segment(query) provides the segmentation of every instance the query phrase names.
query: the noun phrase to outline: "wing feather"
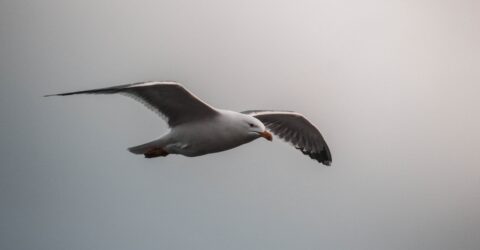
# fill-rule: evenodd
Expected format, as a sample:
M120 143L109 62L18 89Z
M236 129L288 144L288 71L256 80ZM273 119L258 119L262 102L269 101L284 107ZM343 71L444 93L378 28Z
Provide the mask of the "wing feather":
M317 128L307 119L302 115L298 113L290 111L280 111L258 110L250 110L242 112L243 113L253 116L261 121L267 129L282 139L288 142L304 154L317 161L327 166L331 164L332 158L329 148L323 137Z
M169 126L172 127L188 122L209 118L219 114L215 109L199 99L177 82L169 82L165 81L161 82L149 81L151 82L142 82L97 89L56 94L58 96L64 96L78 94L113 94L118 93L132 98L138 101L157 113L166 120Z

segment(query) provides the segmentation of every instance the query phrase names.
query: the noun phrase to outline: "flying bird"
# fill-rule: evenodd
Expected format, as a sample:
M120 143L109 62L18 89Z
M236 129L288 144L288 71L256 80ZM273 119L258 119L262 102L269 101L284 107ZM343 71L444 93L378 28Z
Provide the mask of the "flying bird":
M289 143L309 157L325 165L329 166L332 160L329 148L318 129L304 115L291 111L253 110L238 112L215 108L204 102L190 92L179 83L167 81L150 81L89 90L56 94L47 96L65 96L79 94L122 94L130 97L142 103L165 119L171 130L158 139L127 149L134 154L142 154L147 158L151 158L176 154L192 157L228 150L262 137L270 141L272 140L272 133Z

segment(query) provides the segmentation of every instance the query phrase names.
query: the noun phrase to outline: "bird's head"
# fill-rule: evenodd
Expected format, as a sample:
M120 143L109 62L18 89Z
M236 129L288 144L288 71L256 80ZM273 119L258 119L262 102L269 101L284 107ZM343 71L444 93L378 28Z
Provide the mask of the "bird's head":
M246 115L243 116L243 121L242 125L249 135L256 138L262 137L270 141L272 141L272 134L266 130L265 126L264 125L261 121L254 117Z

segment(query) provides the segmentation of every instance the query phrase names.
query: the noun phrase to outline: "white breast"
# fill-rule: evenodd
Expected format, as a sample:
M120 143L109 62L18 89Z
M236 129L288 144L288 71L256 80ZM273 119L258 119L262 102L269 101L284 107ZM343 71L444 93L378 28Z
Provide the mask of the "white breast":
M230 149L251 141L257 138L248 135L244 130L245 128L241 122L241 114L231 111L225 111L221 110L220 115L213 119L209 119L202 121L180 125L172 129L171 133L167 136L169 137L167 148L169 152L190 156L195 156L222 151Z

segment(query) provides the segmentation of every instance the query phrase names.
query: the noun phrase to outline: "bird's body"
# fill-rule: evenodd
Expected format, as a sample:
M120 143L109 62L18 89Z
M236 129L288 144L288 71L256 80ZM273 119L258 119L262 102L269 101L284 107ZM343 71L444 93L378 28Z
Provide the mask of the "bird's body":
M191 157L228 150L262 137L272 141L272 136L267 129L290 143L305 154L328 166L331 163L331 156L327 145L317 128L300 114L288 111L271 111L259 110L239 112L214 108L200 100L179 84L175 82L143 82L98 89L65 93L56 95L91 94L111 94L118 93L127 95L141 102L164 117L169 125L170 129L166 134L155 140L141 145L129 148L129 151L135 154L142 154L149 158L174 154L179 154Z
M259 136L255 133L246 136L243 132L243 124L236 122L247 116L237 112L217 109L218 115L209 119L201 120L186 124L182 124L175 127L158 139L148 143L134 147L128 149L132 152L140 154L146 149L160 147L171 154L179 154L191 157L228 150L252 141Z

